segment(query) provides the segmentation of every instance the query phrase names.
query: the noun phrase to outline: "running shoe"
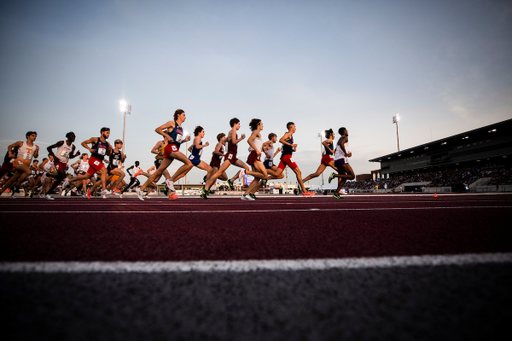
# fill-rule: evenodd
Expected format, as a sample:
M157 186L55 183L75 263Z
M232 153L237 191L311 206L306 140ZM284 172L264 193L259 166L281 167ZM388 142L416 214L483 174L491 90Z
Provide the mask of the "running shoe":
M63 190L68 186L69 182L69 178L66 178L63 183L62 186L62 190Z
M44 199L45 197L45 195L41 193L39 194L39 198L40 198Z
M228 178L227 183L230 189L231 190L233 191L234 189L233 182L229 179Z
M90 189L87 189L87 196L86 194L87 199L90 199L91 197L91 193Z
M311 196L311 197L315 195L315 193L313 192L308 191L305 193L303 193L303 196Z
M107 198L108 197L106 196L111 194L111 192L107 190L103 191L102 192L102 198L105 199Z
M119 195L120 200L121 199L123 198L123 194L121 192Z
M332 183L330 182L334 179L335 175L335 174L336 173L332 172L329 177L328 179L328 183Z
M203 193L201 193L200 198L206 200L210 199Z
M201 194L206 195L210 194L209 193L209 190L206 190L204 185L201 189Z
M167 180L165 182L168 188L173 192L175 192L175 190L173 186L173 181Z
M249 196L244 194L243 196L242 194L241 200L254 201L255 199Z
M149 199L149 192L146 192L146 194L144 196L145 199Z
M333 196L333 198L338 199L343 199L343 198L340 194L336 194L336 192Z
M239 174L239 179L243 186L244 183L243 178L244 180L245 170L246 169L241 169L240 173Z
M267 182L268 180L267 179L263 179L262 182L262 187L266 187Z
M119 194L120 193L122 192L118 189L116 188L112 191Z
M47 195L44 197L48 200L54 200L54 199L51 195Z
M13 189L13 193L20 193L19 186L15 185L14 185Z
M139 200L144 201L143 194L144 194L138 187L136 190L137 196Z
M250 197L255 200L259 199L254 195L256 194L250 193L249 192L249 197Z
M175 200L178 199L179 196L175 193L171 193L173 194L169 195L169 199L171 200Z

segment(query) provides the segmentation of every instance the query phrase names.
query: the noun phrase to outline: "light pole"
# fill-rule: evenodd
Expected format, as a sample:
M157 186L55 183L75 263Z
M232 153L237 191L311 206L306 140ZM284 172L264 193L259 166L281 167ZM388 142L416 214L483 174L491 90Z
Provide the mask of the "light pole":
M320 133L318 133L318 136L320 139L321 144L320 145L321 159L323 155L323 147L322 134ZM322 187L324 184L324 175L322 171ZM321 186L321 190L323 189Z
M397 136L397 145L398 151L400 151L399 138L399 131L398 122L400 119L400 117L398 113L396 116L393 116L393 124L396 124Z
M124 155L125 151L125 147L126 143L125 138L125 133L126 117L126 113L131 114L132 106L126 103L126 101L122 100L120 102L120 108L121 112L124 112L123 132L123 143L122 152Z

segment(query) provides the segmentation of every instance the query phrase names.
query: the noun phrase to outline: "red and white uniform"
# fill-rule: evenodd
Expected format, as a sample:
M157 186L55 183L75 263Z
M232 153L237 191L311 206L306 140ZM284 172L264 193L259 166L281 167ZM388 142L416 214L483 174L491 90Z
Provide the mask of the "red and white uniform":
M263 143L263 141L261 137L256 137L258 138L253 139L253 143L256 148L256 150L251 147L249 147L249 151L250 153L247 160L247 163L252 166L256 161L261 161L261 154ZM257 151L259 151L260 155L257 154Z
M69 147L66 142L65 140L64 143L59 147L58 147L55 155L56 157L55 167L57 171L66 169L67 163L69 159L69 155L71 154L73 148L73 144L72 143Z

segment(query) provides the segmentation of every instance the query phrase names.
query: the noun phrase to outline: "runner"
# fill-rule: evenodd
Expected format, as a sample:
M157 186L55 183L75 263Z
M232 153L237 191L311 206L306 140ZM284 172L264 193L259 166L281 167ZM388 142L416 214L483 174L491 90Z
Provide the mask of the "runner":
M277 141L277 135L274 133L270 133L268 136L268 141L264 143L263 148L264 154L265 152L265 157L264 164L266 169L270 169L276 172L278 171L278 167L275 165L273 160L276 155L282 150L279 146L274 152L274 145ZM281 174L281 178L285 176Z
M75 153L76 146L72 143L75 141L76 137L72 131L66 134L67 141L60 141L48 147L47 148L49 156L53 156L55 160L55 168L57 172L57 176L56 180L49 190L45 193L47 197L52 193L55 189L66 177L66 173L67 163L69 159L72 159L81 154L79 150ZM54 148L57 148L56 155L52 152Z
M41 198L45 198L49 200L55 200L51 195L47 194L52 184L53 178L56 176L55 161L53 154L47 158L43 158L43 162L39 165L39 169L43 171L42 172L41 183L43 187L40 196Z
M13 176L0 190L0 194L13 185L13 194L12 198L14 198L14 193L18 191L17 186L19 186L27 176L31 174L30 165L34 157L38 158L39 152L39 147L34 143L37 137L37 133L34 131L30 131L26 133L27 141L18 141L8 146L8 151L12 151L16 148L18 148L16 158L13 162L13 171L15 172Z
M134 187L140 186L140 181L136 178L144 173L140 167L139 168L140 163L139 161L135 161L135 165L130 166L127 170L127 172L130 176L130 183L126 186L124 188L121 192L121 195L125 193L126 191L130 191L131 193L131 189L136 188Z
M102 193L103 200L109 193L106 189L107 170L103 163L105 156L111 155L112 147L107 141L110 135L110 128L105 127L100 130L101 136L99 137L92 137L89 139L82 142L81 145L91 153L91 156L88 161L89 167L86 174L79 175L71 179L66 179L62 187L65 189L69 182L88 179L97 172L101 175ZM88 191L88 198L90 198L90 191ZM91 147L87 146L91 143Z
M75 171L76 175L85 175L89 168L88 157L88 153L83 153L85 154L81 154L82 158L71 165L71 166ZM86 198L88 193L87 188L88 184L91 182L93 183L93 187L96 183L94 175L92 178L86 179L76 181L71 184L71 189L74 185L79 189L81 185L83 189L82 197ZM64 189L64 187L61 192L61 196Z
M296 130L296 126L293 122L287 123L287 131L279 141L283 146L282 151L281 160L278 167L277 176L271 176L271 179L276 179L281 178L282 173L288 165L296 175L299 184L302 190L303 196L313 196L316 194L306 190L301 178L301 172L297 164L293 161L292 155L296 150L297 146L294 142L293 135Z
M106 183L109 183L111 180L116 181L113 185L113 189L121 182L125 175L125 173L118 167L126 159L126 155L122 151L123 142L119 139L116 139L114 143L114 147L109 157L109 162L107 166L107 178ZM97 183L91 188L90 192L94 192L99 183ZM117 176L116 180L113 180L113 176ZM118 197L122 198L122 192Z
M211 176L203 187L201 197L202 199L206 199L210 189L216 181L227 169L232 164L241 168L240 177L242 179L246 173L260 179L267 179L264 175L258 172L250 171L248 166L242 161L237 158L237 144L245 138L245 134L242 134L240 138L238 138L237 132L240 128L241 124L239 118L232 118L230 122L231 129L228 135L227 142L228 140L228 150L225 156L225 160L218 171Z
M343 127L338 130L340 137L336 145L336 149L334 158L335 164L338 174L332 173L331 174L328 181L330 183L335 177L338 178L338 186L333 196L334 198L338 199L342 199L340 193L341 189L347 180L352 180L355 178L355 174L353 170L348 161L348 158L352 156L352 152L348 151L349 146L348 141L348 133L347 128Z
M323 155L321 161L321 163L316 172L309 175L304 179L302 180L304 183L308 181L321 175L325 170L328 165L335 170L337 169L334 164L334 160L332 157L334 153L334 149L333 142L335 135L332 129L330 129L325 131L325 135L326 139L322 143L324 147Z
M209 142L206 142L203 146L202 139L205 135L204 129L200 126L196 126L194 130L194 139L193 143L191 147L189 147L190 154L188 158L194 166L198 168L207 172L207 179L211 172L211 166L201 160L202 152L204 148L209 146ZM176 177L175 182L185 176L189 171L183 173L178 177Z
M252 119L249 125L252 132L250 136L247 141L249 145L249 150L250 154L248 155L247 162L251 166L253 171L258 172L263 175L263 180L258 180L254 179L248 187L240 199L244 200L253 200L257 199L254 193L260 188L260 181L263 185L267 182L268 176L267 171L261 159L262 148L263 146L263 141L261 137L261 132L263 129L263 122L259 119Z
M225 153L224 146L226 141L226 137L224 133L217 134L218 143L216 144L215 149L212 153L212 158L210 164L211 169L209 174L207 175L207 179L205 182L214 174L220 169L222 159ZM232 191L233 189L233 184L227 176L226 172L223 172L219 177L220 180L227 181L229 186Z
M145 184L136 190L139 199L144 201L143 193L147 186L154 181L157 177L161 175L166 168L176 159L184 163L169 180L166 180L166 184L171 192L170 199L176 199L177 197L173 184L176 179L183 173L188 172L193 166L192 164L184 154L179 151L181 143L190 141L190 135L184 136L182 125L186 119L186 113L181 109L177 109L174 114L174 121L169 121L154 130L159 134L167 138L168 143L164 151L164 159L155 173L149 177ZM171 133L164 133L165 128Z
M156 154L154 164L154 165L157 170L160 166L164 158L164 153L166 145L167 147L167 142L165 138L164 139L156 143L156 144L151 151L151 153ZM166 168L160 175L155 178L154 182L157 183L160 179L162 175L163 175L166 180L170 180L171 176ZM166 185L165 186L165 190L164 192L167 197L168 194L168 189ZM165 129L164 133L168 133L167 129L166 131Z

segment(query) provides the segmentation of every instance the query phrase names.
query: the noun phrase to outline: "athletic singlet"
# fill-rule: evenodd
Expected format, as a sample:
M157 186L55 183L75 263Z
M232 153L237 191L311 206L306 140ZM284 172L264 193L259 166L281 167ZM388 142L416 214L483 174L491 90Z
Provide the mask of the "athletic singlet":
M189 160L197 159L201 159L200 158L202 154L203 148L199 149L196 148L194 144L192 147L192 151L190 155L189 156ZM200 142L200 146L201 145L204 143Z
M63 163L67 163L71 152L73 147L73 145L72 143L69 147L66 142L65 140L64 143L63 142L62 146L58 147L55 155L57 159L57 161Z
M35 144L32 146L28 146L28 144L24 140L22 147L19 148L17 154L17 159L23 160L24 163L29 163L31 162L37 146Z
M174 128L169 135L173 140L174 141L173 144L174 144L179 148L184 138L183 135L183 131L182 127L178 125L176 121L175 122L175 126Z
M272 148L268 149L266 152L265 156L265 160L273 160L274 156L274 146L272 143Z
M113 169L118 168L119 165L121 161L121 151L120 151L116 153L113 149L110 156L110 162L108 167L109 169Z
M167 143L163 142L162 146L157 149L158 153L155 157L156 160L163 160L164 158L163 154L166 146L167 146Z
M238 145L233 143L231 140L228 140L228 152L232 152L235 156L237 153L237 149ZM236 133L235 135L235 139L238 139L238 135Z
M54 161L48 161L43 167L44 172L49 173L51 172L51 170L54 166Z
M292 155L293 153L293 146L287 145L288 144L283 144L282 154L281 155L281 159L286 155ZM293 145L294 141L293 136L288 140L286 140L284 141Z
M347 136L342 135L339 139L336 145L334 160L338 160L344 158L345 160L347 156L346 155L341 148L339 143L342 139L346 137ZM344 144L345 149L348 153L348 149L349 147L348 142Z
M220 164L222 160L224 153L224 147L225 146L221 145L221 149L220 147L219 152L223 154L222 156L214 153L212 153L212 158L211 162L214 163L218 163Z
M137 178L141 173L141 171L140 167L134 166L132 169L132 176L133 178Z
M93 144L92 148L90 148L94 151L91 153L91 157L94 157L101 160L104 160L108 147L108 142L102 142L100 138L98 137L97 143Z
M263 141L261 137L256 137L258 138L253 139L253 143L258 151L261 153L262 149ZM254 150L249 144L249 152L252 152Z
M332 155L331 149L332 151L333 147L333 142L332 142L328 145L329 147L329 149L324 146L324 150L323 155Z
M88 171L89 167L88 159L87 161L80 160L79 171L84 172L84 173Z

